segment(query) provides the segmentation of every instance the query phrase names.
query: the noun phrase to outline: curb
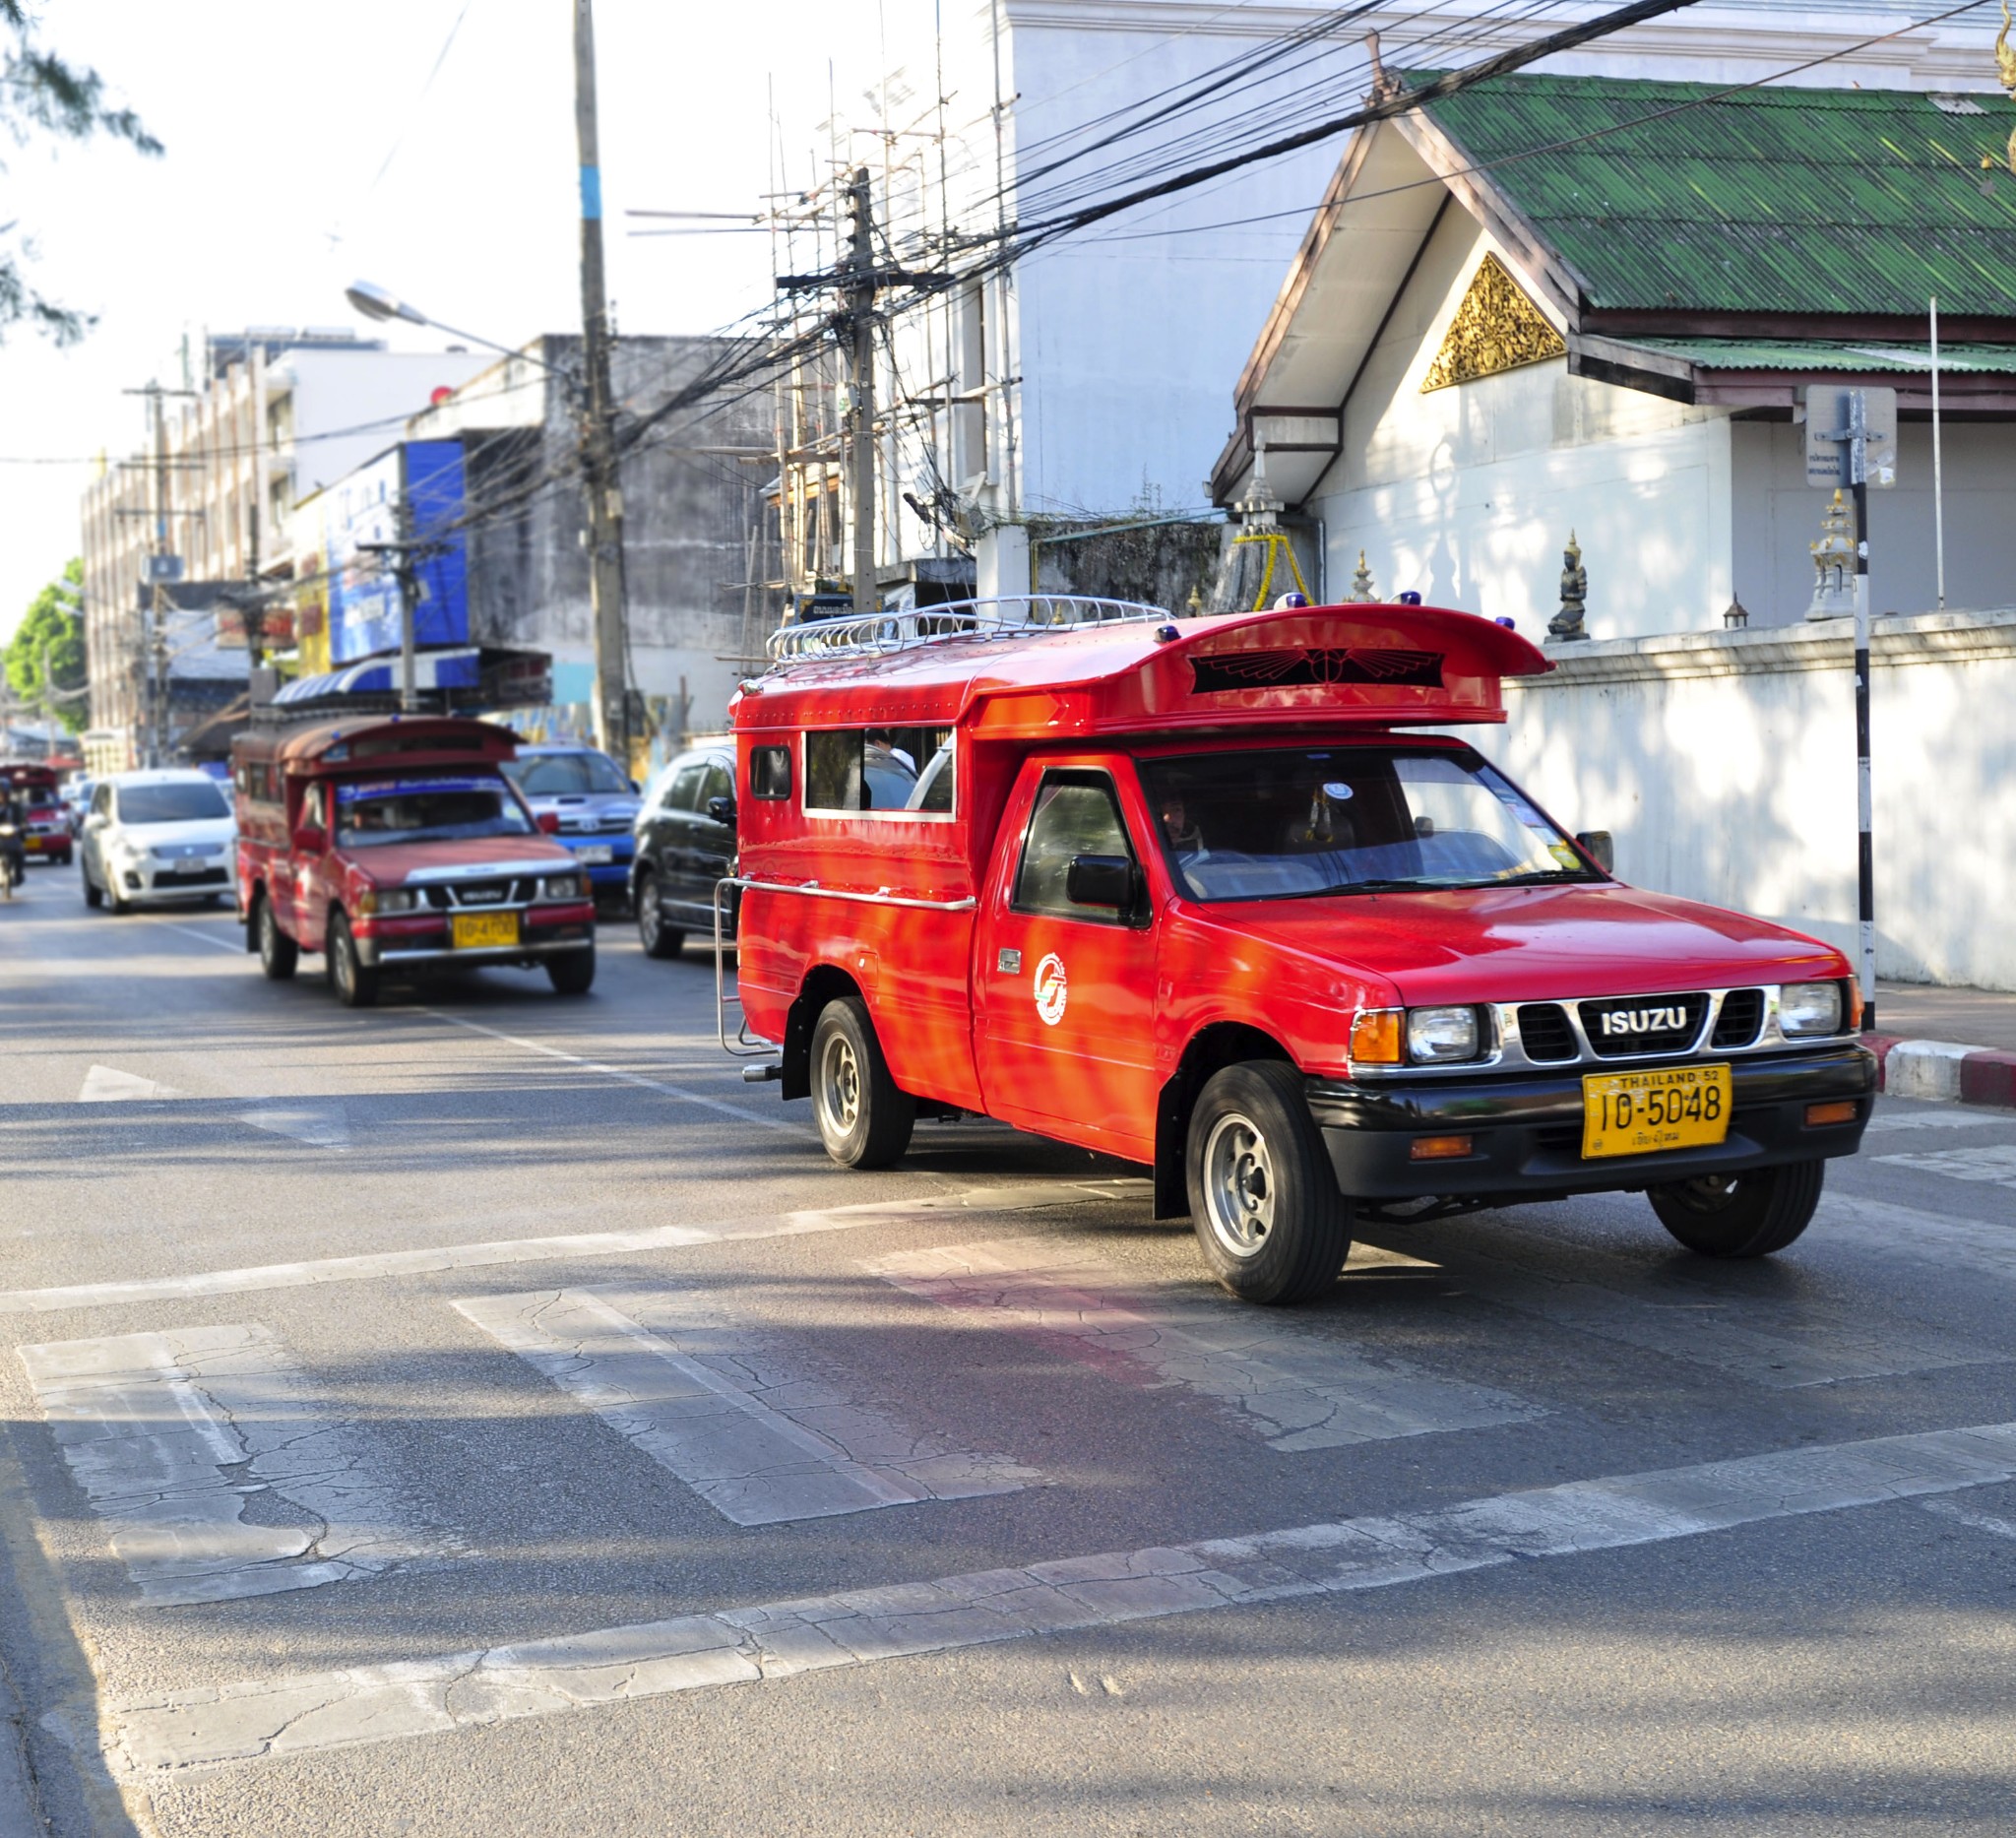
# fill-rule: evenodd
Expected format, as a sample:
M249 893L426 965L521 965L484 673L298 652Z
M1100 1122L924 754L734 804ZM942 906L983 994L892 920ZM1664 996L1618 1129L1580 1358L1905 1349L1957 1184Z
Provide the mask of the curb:
M1878 1089L1892 1096L2016 1109L2016 1053L1945 1042L1871 1034L1862 1036L1862 1045L1876 1054L1878 1062Z

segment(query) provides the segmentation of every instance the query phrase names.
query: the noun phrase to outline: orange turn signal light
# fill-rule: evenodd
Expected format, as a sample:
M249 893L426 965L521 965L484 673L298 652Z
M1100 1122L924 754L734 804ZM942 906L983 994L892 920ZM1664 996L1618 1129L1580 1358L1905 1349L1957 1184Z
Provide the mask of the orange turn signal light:
M1847 982L1850 1010L1848 1032L1857 1033L1861 1032L1863 1011L1863 997L1858 979L1849 979Z
M1473 1153L1473 1138L1469 1135L1447 1135L1416 1138L1410 1147L1410 1158L1414 1161L1425 1161L1464 1158Z
M1399 1009L1360 1010L1354 1020L1351 1040L1350 1056L1354 1062L1379 1065L1396 1065L1402 1063L1402 1027L1403 1011Z
M1856 1120L1858 1109L1857 1101L1840 1101L1807 1105L1804 1114L1805 1124L1809 1127L1850 1123Z

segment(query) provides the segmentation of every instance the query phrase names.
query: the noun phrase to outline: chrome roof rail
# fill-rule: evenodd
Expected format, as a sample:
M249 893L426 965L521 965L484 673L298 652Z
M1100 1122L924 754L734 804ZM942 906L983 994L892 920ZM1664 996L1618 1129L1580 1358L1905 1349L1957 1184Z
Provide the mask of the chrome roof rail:
M954 639L1022 636L1099 625L1173 618L1169 609L1140 602L1071 595L1032 595L955 602L904 610L807 621L779 628L767 641L772 667L819 658L892 654Z

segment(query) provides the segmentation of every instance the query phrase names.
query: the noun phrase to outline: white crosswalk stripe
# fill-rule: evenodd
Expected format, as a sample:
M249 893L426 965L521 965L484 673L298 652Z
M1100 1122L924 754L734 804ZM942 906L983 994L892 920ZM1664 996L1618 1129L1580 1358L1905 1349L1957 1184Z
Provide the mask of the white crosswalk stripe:
M947 1307L975 1312L993 1324L1041 1337L1075 1360L1138 1383L1180 1385L1223 1406L1232 1421L1282 1451L1300 1451L1526 1421L1543 1415L1541 1407L1500 1391L1436 1376L1398 1360L1377 1358L1344 1347L1290 1317L1239 1308L1216 1297L1178 1299L1134 1286L1070 1239L1023 1237L888 1255L864 1265L897 1288Z
M1878 1164L1906 1168L1963 1181L1995 1183L2016 1188L2016 1144L1971 1146L1940 1151L1899 1152L1869 1158Z
M613 1287L467 1299L456 1309L598 1415L729 1520L742 1525L771 1524L905 1504L1013 1491L1037 1477L1004 1457L967 1453L905 1428L879 1402L857 1398L761 1335L724 1321L713 1307L673 1289L638 1290Z
M63 1456L109 1529L112 1546L149 1606L213 1602L370 1578L417 1559L450 1555L454 1543L425 1527L368 1462L354 1427L332 1419L265 1327L233 1325L53 1343L21 1348L21 1356Z

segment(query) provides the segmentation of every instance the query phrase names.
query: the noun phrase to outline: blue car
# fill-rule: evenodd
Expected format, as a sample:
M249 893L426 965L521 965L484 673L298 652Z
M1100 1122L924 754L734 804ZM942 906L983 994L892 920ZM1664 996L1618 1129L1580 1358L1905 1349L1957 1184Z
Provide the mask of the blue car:
M567 847L590 875L598 905L621 906L627 901L634 843L633 829L640 805L638 788L606 754L588 746L527 743L503 767L537 818L556 817L555 839Z

